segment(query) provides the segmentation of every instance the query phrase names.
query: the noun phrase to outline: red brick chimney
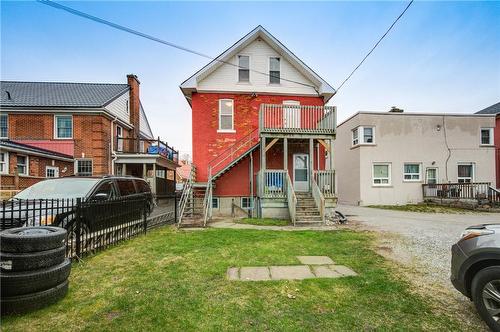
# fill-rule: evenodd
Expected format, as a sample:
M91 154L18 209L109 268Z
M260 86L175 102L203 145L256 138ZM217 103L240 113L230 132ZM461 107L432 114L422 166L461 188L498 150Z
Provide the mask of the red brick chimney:
M132 131L132 137L137 138L139 137L140 129L140 97L139 90L140 82L137 77L137 76L133 74L129 74L127 77L127 81L130 88L129 95L130 93L129 100L129 105L130 123L135 127ZM138 149L138 141L136 147Z

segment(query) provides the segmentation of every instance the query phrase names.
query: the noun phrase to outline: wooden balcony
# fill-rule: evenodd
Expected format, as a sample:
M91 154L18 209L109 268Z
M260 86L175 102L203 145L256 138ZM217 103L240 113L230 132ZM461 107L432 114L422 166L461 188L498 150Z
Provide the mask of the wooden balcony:
M332 106L287 105L279 104L263 104L260 106L259 119L259 128L261 134L279 134L284 135L295 134L299 136L304 134L311 135L331 136L336 134L336 108Z

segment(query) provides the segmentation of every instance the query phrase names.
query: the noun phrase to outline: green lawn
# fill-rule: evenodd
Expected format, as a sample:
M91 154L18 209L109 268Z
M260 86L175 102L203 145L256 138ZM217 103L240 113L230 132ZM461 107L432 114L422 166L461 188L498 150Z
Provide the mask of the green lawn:
M257 225L262 226L286 226L291 224L290 221L286 220L269 218L241 218L243 219L239 219L235 220L236 223L245 224Z
M450 318L448 314L435 311L430 301L410 292L406 282L395 277L394 267L370 249L374 240L370 234L346 230L329 232L210 229L202 231L179 231L170 227L164 227L88 258L83 263L75 264L70 279L70 290L67 297L55 305L24 316L2 318L2 330L7 331L257 331L269 330L290 331L308 330L312 331L430 330L436 331L474 329L464 324L460 317ZM227 281L226 268L234 266L245 266L298 264L295 255L328 255L337 263L347 266L358 272L359 276L334 279L312 279L301 281L269 281L259 282Z
M470 213L474 213L474 210L467 209L456 207L443 206L431 204L421 203L423 204L394 205L371 205L367 207L391 210L412 212L431 213L459 214Z

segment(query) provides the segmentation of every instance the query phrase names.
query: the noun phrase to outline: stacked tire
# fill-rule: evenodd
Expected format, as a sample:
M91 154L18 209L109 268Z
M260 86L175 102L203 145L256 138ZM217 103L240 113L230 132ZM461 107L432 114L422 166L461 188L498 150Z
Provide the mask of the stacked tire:
M0 285L1 289L0 298L1 315L6 315L23 313L44 307L58 301L66 295L68 288L68 279L71 268L71 261L65 257L65 249L64 241L67 231L63 228L47 226L25 227L8 229L0 232Z

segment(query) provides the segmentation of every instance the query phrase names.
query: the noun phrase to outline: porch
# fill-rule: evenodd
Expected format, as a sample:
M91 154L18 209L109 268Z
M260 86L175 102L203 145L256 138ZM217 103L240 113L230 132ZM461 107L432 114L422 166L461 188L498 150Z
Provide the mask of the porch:
M459 203L468 207L475 207L487 204L491 207L500 207L500 190L494 187L488 182L461 182L459 183L445 183L423 184L422 189L423 199L429 201L440 204L448 205L453 204L459 204Z

